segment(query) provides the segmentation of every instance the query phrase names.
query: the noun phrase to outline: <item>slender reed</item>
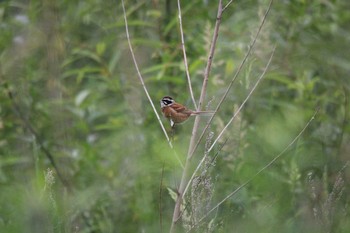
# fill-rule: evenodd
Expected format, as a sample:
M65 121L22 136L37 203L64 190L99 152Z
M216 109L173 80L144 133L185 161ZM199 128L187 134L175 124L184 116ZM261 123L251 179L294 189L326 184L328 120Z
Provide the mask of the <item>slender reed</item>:
M230 125L237 115L238 115L245 104L249 99L255 90L258 85L265 75L269 67L273 57L276 47L274 47L267 64L264 69L263 72L258 79L253 87L249 93L246 98L235 113L233 115L229 121L222 130L212 144L208 150L208 152L210 152L216 144L226 130L229 125Z
M195 109L197 109L197 105L195 100L192 88L191 80L189 72L188 64L187 59L186 50L184 36L182 24L182 18L181 9L180 0L177 0L178 9L179 27L180 28L181 44L183 53L184 63L186 74L188 84L189 88L190 95Z
M163 124L156 109L150 96L138 66L134 52L131 43L131 41L128 28L128 24L125 7L124 2L124 0L122 0L123 15L124 17L125 27L128 44L130 52L132 56L133 62L135 66L139 79L146 95L150 103L158 121L162 129L168 143L171 149L173 149L175 156L182 168L184 168L184 166L182 162L174 149L174 148L169 137Z
M190 141L190 143L186 160L185 165L179 187L177 199L175 205L170 232L171 233L175 231L175 225L181 215L181 211L180 209L183 199L183 192L186 186L190 167L191 153L194 147L200 120L200 117L196 116L195 120ZM197 111L200 111L206 94L207 86L212 63L215 51L216 44L219 33L220 23L221 25L222 7L222 0L219 0L217 16L213 36L207 61L207 65L204 74L204 78L199 101Z
M271 0L260 24L257 32L251 43L247 52L245 56L239 66L236 72L226 90L224 94L218 104L214 112L214 113L209 120L207 124L203 130L196 144L191 152L190 158L192 156L199 145L204 136L205 133L209 127L216 114L219 110L222 104L226 98L233 84L237 78L241 71L245 63L252 52L255 45L258 37L259 37L260 33L265 22L272 5L273 0Z
M245 182L228 195L222 200L219 202L202 217L197 223L197 225L210 215L210 214L231 197L239 191L250 183L260 174L276 162L286 151L290 149L292 145L294 145L297 140L299 139L315 118L319 111L319 108L317 108L312 116L309 120L305 125L289 144L277 155L268 163L250 178ZM194 227L187 232L190 232L196 227Z
M128 43L129 49L131 53L132 58L141 84L148 99L150 103L158 121L168 142L170 147L173 148L173 146L167 133L162 122L156 109L150 96L138 66L136 59L131 43L128 27L128 23L126 15L125 5L124 4L124 0L122 0L122 5L124 18L126 35Z
M193 179L205 160L209 153L217 142L220 139L224 132L227 128L232 122L235 118L240 112L243 107L255 90L259 83L265 75L272 60L275 50L275 48L274 48L271 54L268 62L263 71L263 72L258 79L253 87L248 94L246 98L235 113L233 115L229 121L219 134L218 137L217 137L209 148L208 151L209 152L205 154L202 159L197 166L191 177L188 182L184 191L183 195L184 197Z

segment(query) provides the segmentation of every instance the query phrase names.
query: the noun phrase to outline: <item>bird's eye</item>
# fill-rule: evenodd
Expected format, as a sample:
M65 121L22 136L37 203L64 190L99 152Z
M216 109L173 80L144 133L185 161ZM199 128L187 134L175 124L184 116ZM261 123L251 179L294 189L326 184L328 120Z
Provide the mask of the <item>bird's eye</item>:
M164 105L168 105L172 103L172 101L167 99L164 99L163 101Z

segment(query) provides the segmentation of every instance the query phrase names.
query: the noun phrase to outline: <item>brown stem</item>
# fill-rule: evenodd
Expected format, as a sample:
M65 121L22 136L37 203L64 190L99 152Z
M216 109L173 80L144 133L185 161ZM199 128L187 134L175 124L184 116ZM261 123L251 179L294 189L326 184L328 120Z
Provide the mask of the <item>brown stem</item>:
M124 1L122 0L122 5L124 16L125 25L126 35L129 47L130 52L139 78L140 82L149 101L155 114L160 125L168 142L170 147L173 148L173 146L167 133L164 127L157 111L150 96L144 81L138 66L136 59L131 43L128 27L128 23L126 15L126 9L125 11Z
M255 178L272 165L281 157L285 154L285 152L289 150L302 135L309 126L311 123L315 118L319 111L319 108L317 107L314 113L307 123L304 126L289 144L277 155L268 163L250 178L245 182L228 195L221 201L216 204L213 208L206 212L206 214L196 223L197 225L210 215L210 214L220 206L231 197L254 180ZM188 233L195 229L195 226L188 231L186 232Z
M231 81L226 90L223 96L219 102L214 112L214 113L209 120L207 124L203 130L196 144L191 152L191 157L193 153L194 153L205 134L216 114L219 110L222 104L226 98L233 84L237 78L241 71L245 63L252 52L255 45L258 37L260 33L268 15L272 5L273 1L271 0L270 1L269 5L261 22L257 32L251 43L247 52L245 56L239 66Z
M197 104L196 104L192 88L191 81L187 59L185 43L184 38L183 28L182 24L182 20L181 9L180 0L177 1L178 5L178 12L179 24L181 40L181 44L183 53L184 63L187 79L188 84L189 88L190 95L195 109L197 109Z
M274 54L275 48L274 48L270 56L270 58L263 72L260 76L259 78L256 82L254 86L249 93L243 102L239 107L238 109L233 115L229 121L226 125L222 130L219 135L208 149L208 153L204 156L197 166L197 167L193 173L192 174L190 179L189 179L185 189L183 193L183 195L184 197L188 189L198 170L199 170L206 158L206 157L215 145L220 137L221 137L223 133L226 129L232 122L235 118L240 112L243 107L250 97L261 80L265 75L270 64L273 56Z
M175 205L172 222L170 230L170 233L173 233L175 230L175 225L181 216L181 212L180 208L182 203L183 197L183 192L185 188L187 183L190 166L191 156L196 139L198 129L200 120L200 117L196 116L195 120L190 141L188 152L185 165L179 187L178 192L178 196ZM222 0L220 0L218 6L217 17L212 40L210 50L207 61L207 65L204 74L204 78L199 101L197 111L200 111L206 94L207 87L209 75L214 55L217 39L219 34L219 30L221 22L222 10Z

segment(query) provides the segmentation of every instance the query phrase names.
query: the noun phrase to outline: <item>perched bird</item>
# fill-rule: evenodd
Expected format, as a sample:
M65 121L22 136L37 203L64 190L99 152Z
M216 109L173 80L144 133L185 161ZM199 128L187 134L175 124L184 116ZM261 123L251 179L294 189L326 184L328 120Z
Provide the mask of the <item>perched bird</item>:
M211 114L214 112L208 111L194 111L189 109L183 105L176 102L173 98L169 96L166 96L161 99L160 103L163 116L169 119L172 127L176 124L181 123L185 121L191 116L202 114Z

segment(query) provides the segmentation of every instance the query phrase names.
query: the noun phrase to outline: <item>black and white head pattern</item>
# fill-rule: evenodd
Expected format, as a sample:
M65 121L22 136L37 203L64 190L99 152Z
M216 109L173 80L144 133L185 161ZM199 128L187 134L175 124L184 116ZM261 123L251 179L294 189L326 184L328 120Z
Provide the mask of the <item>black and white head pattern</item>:
M166 97L163 97L161 101L160 100L161 108L167 107L165 106L170 106L175 102L172 97L168 96L164 96Z

